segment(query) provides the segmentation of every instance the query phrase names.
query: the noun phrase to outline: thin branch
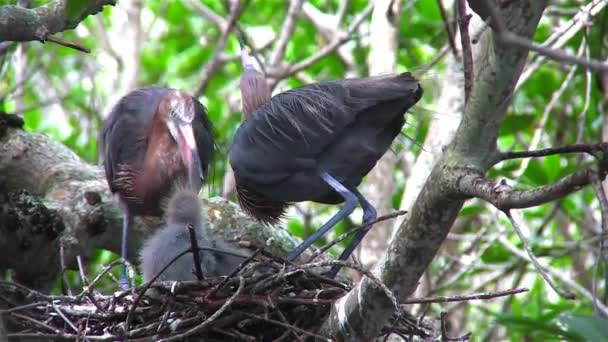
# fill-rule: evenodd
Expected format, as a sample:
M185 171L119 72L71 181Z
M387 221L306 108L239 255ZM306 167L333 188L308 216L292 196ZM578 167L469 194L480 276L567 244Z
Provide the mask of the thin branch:
M80 277L83 285L85 286L88 284L88 280L86 276L86 273L84 267L81 254L76 257Z
M486 1L485 2L488 13L491 17L496 36L502 43L530 50L554 60L577 65L595 71L608 71L608 63L604 63L591 59L585 59L574 56L562 50L553 49L548 47L536 45L528 39L519 36L509 31L502 20L499 11L492 1Z
M533 253L528 243L527 239L524 235L515 219L511 215L510 211L506 210L504 213L510 221L513 228L522 242L524 249L528 255L532 263L537 270L550 287L563 298L571 300L575 299L575 296L570 291L561 289L557 286L549 276L545 273L544 268Z
M159 340L159 342L165 342L181 340L184 338L205 330L207 327L227 310L241 293L245 285L245 281L243 277L239 277L239 285L237 289L233 295L223 304L221 308L214 313L202 323L191 329L181 334L177 334L172 336L168 338Z
M340 46L349 40L350 38L362 23L364 19L370 15L373 9L373 2L370 3L351 24L346 33L338 36L330 43L321 48L316 54L288 68L284 71L277 74L268 75L277 80L283 79L301 71L307 68L335 51Z
M591 85L592 87L591 73L588 69L585 72L585 95L583 108L579 116L579 123L576 140L576 143L580 143L582 139L586 120L587 115L589 107L591 95ZM589 36L589 28L586 26L584 39L585 47L585 58L590 59Z
M598 314L600 310L599 309L597 289L598 275L602 263L606 267L608 267L608 245L606 240L608 239L608 199L606 198L606 194L602 185L602 179L600 175L596 174L592 183L592 186L596 195L600 206L601 224L601 236L599 246L599 258L602 262L598 262L595 268L592 288L594 313Z
M517 208L526 208L536 206L562 198L571 193L591 183L593 175L595 171L591 168L587 168L565 177L554 183L528 190L513 190L504 185L499 189L493 184L482 176L469 174L464 175L459 182L459 188L464 196L476 197L485 200L501 210L507 210Z
M203 280L204 278L203 272L202 270L200 257L199 248L197 240L196 233L192 224L188 224L187 227L189 234L190 238L191 248L195 270L195 274L198 280Z
M59 249L61 273L62 285L64 292L64 294L71 296L73 295L67 276L67 269L65 263L65 255L64 242L62 239L59 244Z
M238 311L245 316L250 318L255 319L274 324L287 328L299 333L313 337L317 340L326 341L331 342L332 340L328 338L297 327L290 324L275 320L268 318L262 317L243 311Z
M529 291L527 288L520 288L516 289L487 293L483 293L470 295L448 296L447 297L443 296L436 297L416 298L410 299L403 301L401 305L412 304L439 303L455 302L475 300L484 300L497 298L505 296L509 296Z
M60 316L67 325L78 335L80 335L80 333L78 329L65 315L55 304L54 302L51 302L51 305L56 313Z
M205 19L213 24L218 27L221 31L225 31L227 29L228 23L223 17L219 15L206 5L198 0L185 0L184 2L188 5L193 9Z
M547 266L543 266L544 270L546 271L554 277L558 279L565 285L579 293L590 301L593 301L593 294L586 289L575 281L565 276L564 272L560 271L557 271L552 268ZM529 262L529 259L526 253L522 251L511 242L504 236L498 239L499 243L515 255L521 259ZM608 307L607 307L601 303L597 303L600 310L604 315L608 316Z
M458 23L460 34L461 44L463 55L464 76L465 84L465 105L467 103L473 88L474 78L474 70L472 53L471 42L469 34L469 23L471 16L466 13L466 0L457 0Z
M70 48L86 53L90 53L91 51L89 48L75 42L71 42L62 38L55 36L50 36L50 35L46 37L45 41L53 42L53 43Z
M437 0L437 5L439 9L444 25L444 28L448 37L448 42L449 46L451 49L454 56L459 56L458 51L455 44L455 34L452 30L449 21L449 17L448 19L447 13L443 5L442 0Z
M106 274L113 268L117 266L122 264L122 260L120 259L116 259L106 266L104 268L92 281L93 282L89 283L77 297L77 300L81 300L84 296L88 295L94 288L97 282Z
M212 59L205 68L201 76L201 80L194 93L195 97L201 96L204 92L213 76L219 69L222 65L221 56L227 44L228 37L241 13L242 8L239 0L234 0L230 10L230 16L226 25L222 30L220 36L216 42Z
M295 22L300 11L302 6L303 0L291 0L289 6L287 14L282 26L275 48L269 60L269 64L271 68L275 68L279 66L283 58L287 44L292 35L295 28Z
M546 40L539 45L549 47L553 47L554 49L561 48L567 44L582 28L586 26L588 21L602 11L608 3L604 0L593 0L588 4L580 8L577 14L569 21L562 25ZM528 65L517 82L516 90L522 85L536 72L546 59L543 55L537 55L536 60Z
M492 163L493 165L503 161L512 159L531 158L548 156L557 154L576 153L586 153L595 156L599 153L603 152L604 154L608 154L608 141L596 144L576 144L558 147L555 147L537 150L512 152L501 152L496 155Z

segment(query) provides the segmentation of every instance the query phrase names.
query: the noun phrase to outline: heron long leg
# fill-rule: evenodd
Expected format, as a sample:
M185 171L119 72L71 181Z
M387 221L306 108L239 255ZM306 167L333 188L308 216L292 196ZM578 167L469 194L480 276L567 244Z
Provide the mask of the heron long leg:
M363 196L357 189L350 190L355 194L364 211L363 218L363 223L365 226L360 229L355 235L352 241L344 250L340 256L338 260L344 261L348 259L354 250L360 243L364 237L369 231L372 228L373 224L366 224L373 221L377 219L377 213L375 209ZM336 265L331 268L331 270L325 274L330 278L334 278L337 274L341 267L341 265Z
M121 245L121 256L124 261L121 268L120 277L119 282L122 289L126 289L130 288L129 281L127 275L127 269L126 265L128 246L128 235L132 220L131 216L126 210L123 216L122 236Z
M345 199L345 205L318 230L306 239L294 250L286 257L287 260L292 261L296 259L299 255L339 222L341 220L350 215L357 205L357 196L354 194L333 177L325 172L320 173L320 175L325 182L329 185Z

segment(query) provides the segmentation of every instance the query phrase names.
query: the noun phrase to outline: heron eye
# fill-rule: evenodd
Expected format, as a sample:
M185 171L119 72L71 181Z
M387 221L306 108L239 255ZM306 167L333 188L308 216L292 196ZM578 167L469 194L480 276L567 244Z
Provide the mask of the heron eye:
M194 116L194 112L190 110L187 110L183 112L181 117L182 121L183 121L187 123L191 123L193 120Z
M176 110L172 108L171 110L170 108L168 115L169 119L173 120L176 119L177 115L177 114Z

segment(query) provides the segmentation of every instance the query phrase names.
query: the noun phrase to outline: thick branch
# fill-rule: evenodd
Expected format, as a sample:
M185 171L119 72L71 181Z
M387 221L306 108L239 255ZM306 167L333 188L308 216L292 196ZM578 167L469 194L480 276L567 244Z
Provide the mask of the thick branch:
M399 302L411 295L417 287L419 279L439 249L465 200L465 196L460 192L458 170L466 169L483 174L491 165L490 160L494 157L498 132L511 97L514 87L526 61L527 50L498 44L493 32L488 30L483 33L473 52L476 83L474 87L456 136L442 157L435 166L412 208L409 216L396 233L383 259L374 272L393 292ZM334 306L336 320L330 321L328 329L337 340L367 340L376 335L377 330L394 312L390 305L368 309L365 305L371 303L389 303L384 293L375 288L369 279L363 278L360 285ZM547 1L526 0L506 3L501 11L505 25L509 31L523 37L531 37L534 33ZM348 336L342 334L338 327L353 326L352 322L357 324ZM347 319L353 315L358 318L354 321ZM347 306L340 303L352 303Z
M0 41L42 41L47 40L50 35L67 30L73 29L85 18L89 15L99 13L105 5L115 5L116 0L95 0L72 2L58 0L45 5L32 9L9 5L0 6Z
M76 269L76 255L90 256L98 247L120 254L121 213L115 200L110 193L102 169L84 162L68 148L44 135L25 132L18 128L6 127L7 117L0 116L0 184L3 188L0 192L16 193L25 189L29 193L20 193L18 201L8 201L0 197L0 269L14 269L17 275L24 275L23 282L35 288L47 288L59 273L59 238L63 241L67 267ZM296 246L297 242L284 230L263 225L243 214L236 205L221 198L203 200L203 218L215 238L251 241L253 245L261 246L278 255L285 254ZM128 255L136 256L143 239L151 233L158 224L158 219L145 218L136 220L130 239ZM53 224L40 224L44 229L36 229L38 220ZM59 214L60 220L55 222L54 212ZM21 207L12 204L17 202Z

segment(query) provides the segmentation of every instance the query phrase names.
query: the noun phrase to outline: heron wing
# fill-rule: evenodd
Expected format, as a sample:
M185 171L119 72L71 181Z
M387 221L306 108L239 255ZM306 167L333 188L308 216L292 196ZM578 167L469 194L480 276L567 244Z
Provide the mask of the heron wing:
M326 82L310 85L280 93L264 104L253 113L252 117L240 126L234 138L230 151L230 161L237 177L243 177L257 184L272 184L302 170L316 168L319 156L339 138L341 134L357 121L387 121L381 112L370 110L379 105L408 95L412 90L418 88L418 81L410 75L406 73L395 76L387 76ZM402 115L408 107L403 106ZM394 111L386 116L395 116Z
M148 87L133 91L122 98L113 108L105 122L99 137L102 148L103 162L108 182L112 192L119 191L113 184L118 176L125 177L129 170L139 170L142 166L148 142L148 135L151 123L161 98L167 93L167 89L158 87Z

